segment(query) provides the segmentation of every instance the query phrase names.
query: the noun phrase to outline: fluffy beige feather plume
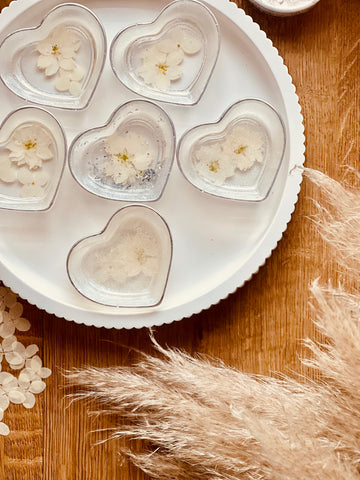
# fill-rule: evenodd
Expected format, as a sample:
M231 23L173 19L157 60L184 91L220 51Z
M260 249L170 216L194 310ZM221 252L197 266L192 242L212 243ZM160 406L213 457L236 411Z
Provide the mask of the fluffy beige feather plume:
M67 376L70 384L78 386L77 397L96 401L100 412L116 415L117 423L114 436L145 440L143 450L123 451L135 464L156 479L203 480L236 480L347 480L360 479L360 296L348 294L340 288L324 287L315 282L312 287L317 327L327 338L326 345L321 345L308 341L313 356L305 363L319 370L323 381L300 383L289 378L279 379L246 374L204 357L192 357L181 351L164 349L155 343L162 357L145 356L136 366L103 369L87 368L70 372ZM359 273L360 225L360 194L348 191L321 173L307 170L306 175L321 188L331 207L331 211L321 206L315 221L324 238L334 245L347 265Z

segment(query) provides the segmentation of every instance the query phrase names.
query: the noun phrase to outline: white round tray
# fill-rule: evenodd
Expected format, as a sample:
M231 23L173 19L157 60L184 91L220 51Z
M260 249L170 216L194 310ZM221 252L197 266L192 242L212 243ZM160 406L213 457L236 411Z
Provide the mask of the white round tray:
M81 238L100 232L113 214L125 204L95 197L78 186L66 167L54 205L48 212L28 212L0 211L0 278L22 297L38 307L65 319L98 327L139 328L169 323L189 316L213 305L244 284L264 263L281 238L294 209L302 178L300 166L304 163L304 140L302 118L294 86L282 59L265 34L243 11L227 0L206 0L205 4L213 11L221 28L221 49L213 75L200 102L193 107L161 104L174 122L178 140L184 131L197 125L216 121L232 103L245 98L259 98L273 105L283 118L287 132L287 148L282 166L269 198L260 203L246 204L202 194L184 179L175 163L162 198L150 204L168 221L174 240L174 255L168 284L163 302L155 308L129 309L101 306L82 297L71 285L66 273L66 259L71 246ZM120 84L113 74L107 57L105 68L90 106L84 111L66 111L48 108L64 127L69 145L77 134L89 128L104 124L116 108L130 99L139 98ZM152 21L168 2L161 0L85 0L81 3L94 11L104 25L109 46L116 33L130 24ZM16 0L0 14L0 42L8 34L19 28L37 26L48 11L59 2L52 0ZM26 104L0 84L0 121L13 110Z

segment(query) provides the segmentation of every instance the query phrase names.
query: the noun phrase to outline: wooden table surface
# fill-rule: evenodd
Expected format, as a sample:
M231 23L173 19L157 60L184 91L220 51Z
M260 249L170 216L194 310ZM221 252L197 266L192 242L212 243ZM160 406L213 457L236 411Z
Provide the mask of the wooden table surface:
M120 465L115 441L93 446L103 435L90 432L107 426L105 419L88 418L86 407L82 402L68 406L64 400L64 381L59 370L87 365L98 366L124 365L134 361L138 356L126 347L132 347L148 352L152 351L147 330L118 331L85 327L56 318L25 303L25 314L32 324L31 330L19 338L25 342L38 343L44 364L53 370L44 393L38 396L35 407L29 411L18 405L11 405L4 415L11 432L9 436L0 438L0 479L45 480L84 480L146 478L129 465ZM161 343L182 348L191 353L200 352L221 358L226 363L247 372L263 373L302 371L299 359L303 352L301 339L316 336L308 303L310 282L319 276L324 281L338 278L336 264L308 218L315 210L310 198L318 197L316 189L305 179L296 209L286 233L271 257L250 282L219 304L191 318L156 329L156 336ZM359 137L360 111L358 82L360 77L359 44L359 0L323 0L309 12L298 17L278 18L262 14L246 0L238 0L238 4L256 21L272 40L286 64L296 86L303 112L306 132L306 166L322 170L338 180L344 176L344 164L356 167L359 156ZM0 0L0 9L8 4L8 0Z

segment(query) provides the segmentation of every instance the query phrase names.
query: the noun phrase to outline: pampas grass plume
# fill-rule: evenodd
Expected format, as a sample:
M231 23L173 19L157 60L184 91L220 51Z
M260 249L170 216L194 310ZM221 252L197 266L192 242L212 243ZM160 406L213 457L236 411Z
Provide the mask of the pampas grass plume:
M115 415L117 422L114 437L145 440L143 449L121 451L137 466L154 478L161 480L236 480L359 480L360 442L360 296L314 282L312 290L315 321L318 329L326 338L324 345L306 341L312 356L303 362L320 372L321 380L316 383L310 380L301 383L290 378L279 379L246 374L203 356L192 357L182 351L163 348L152 338L161 358L146 355L133 367L87 368L70 371L67 376L69 384L77 387L77 398L89 399L97 403L100 413ZM324 239L334 246L345 266L355 273L360 271L360 194L345 189L339 184L319 172L306 170L306 176L320 188L330 208L319 205L315 222Z

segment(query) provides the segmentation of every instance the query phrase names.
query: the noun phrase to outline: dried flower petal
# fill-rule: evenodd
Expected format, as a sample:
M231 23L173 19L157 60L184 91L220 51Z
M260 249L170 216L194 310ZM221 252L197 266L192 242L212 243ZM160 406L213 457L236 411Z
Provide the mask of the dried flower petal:
M82 90L81 84L82 83L73 81L70 83L69 90L70 94L74 96L78 96L80 95Z
M34 395L30 392L25 392L25 401L23 402L23 406L28 409L30 409L34 407L35 403L36 400Z
M5 304L6 307L11 308L17 301L17 295L12 292L9 289L6 293L4 298Z
M21 404L25 402L26 402L26 397L24 393L18 388L17 388L10 391L9 390L8 396L10 401L15 404Z
M83 79L84 75L84 70L80 67L78 66L71 74L71 80L74 82L79 82Z
M67 74L63 74L56 79L55 84L56 89L61 92L65 92L69 90L71 82L70 78Z
M31 376L26 373L24 373L24 370L22 370L18 378L18 382L20 387L24 389L28 389L30 385L31 381Z
M32 382L29 388L29 392L36 394L38 394L44 391L46 387L46 383L40 380L38 380Z
M24 332L28 331L31 327L30 321L25 318L22 317L14 319L14 324L17 330L23 332Z
M49 377L52 373L51 369L50 369L46 367L43 367L38 370L38 375L42 378L44 379Z
M7 395L3 393L0 393L0 407L4 412L7 409L10 403Z
M2 286L0 288L0 297L6 297L4 296L8 293L8 289L6 287Z
M12 366L16 367L16 366L24 364L24 358L20 353L13 351L15 352L12 352L6 353L5 357L8 363Z
M7 372L0 372L0 385L3 385L5 380L10 379L8 378L13 378L13 375L11 373Z
M37 372L42 366L42 361L39 356L35 355L30 361L30 368L35 372Z
M39 347L35 344L32 344L25 348L25 354L26 358L28 358L32 357L39 351ZM41 359L38 357L37 357L40 361L41 363Z
M17 388L18 388L18 382L16 378L13 375L9 374L9 376L4 379L2 383L2 386L5 393L8 393L13 390Z
M13 167L12 163L8 157L0 157L0 180L1 180L6 183L11 183L15 181L16 179L16 171Z
M15 326L12 321L4 321L0 326L0 336L5 339L5 338L13 336L13 335L15 332Z
M15 346L17 342L17 338L16 337L12 335L13 336L6 337L3 341L0 348L0 352L1 350L5 353L13 351Z
M9 435L10 431L9 427L4 423L2 422L0 422L0 435L5 436Z
M17 302L9 308L9 313L12 319L18 318L21 317L21 316L23 312L23 305L19 302Z

